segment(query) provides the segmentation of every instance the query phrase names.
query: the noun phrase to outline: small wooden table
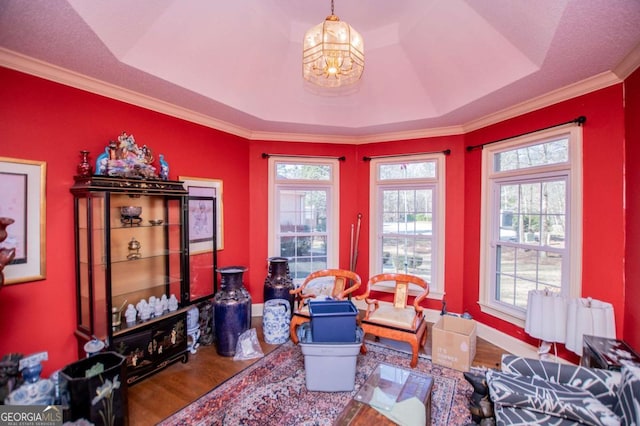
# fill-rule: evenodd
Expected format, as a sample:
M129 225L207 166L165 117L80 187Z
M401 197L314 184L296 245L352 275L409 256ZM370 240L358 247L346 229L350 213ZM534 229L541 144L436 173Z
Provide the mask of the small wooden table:
M391 397L387 407L380 407L381 409L390 408L396 402L400 402L415 396L424 404L426 413L426 425L431 425L431 393L433 385L433 377L419 372L406 370L389 364L381 363L376 368L356 395L343 410L333 424L339 426L347 426L364 425L368 426L379 425L396 425L394 422L369 404L373 397L374 389L378 388Z
M583 354L581 360L581 366L619 371L624 363L640 366L640 356L622 340L587 335L583 335Z

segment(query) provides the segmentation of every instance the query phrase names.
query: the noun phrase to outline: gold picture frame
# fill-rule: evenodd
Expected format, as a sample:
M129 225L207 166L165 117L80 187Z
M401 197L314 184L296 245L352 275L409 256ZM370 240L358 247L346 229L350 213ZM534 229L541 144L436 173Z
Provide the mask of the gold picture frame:
M0 157L0 217L9 217L15 221L6 228L7 236L4 242L0 243L1 247L17 249L13 261L4 267L5 285L41 280L46 279L46 162Z
M183 176L179 176L178 180L182 181L190 196L200 196L215 197L216 201L216 249L221 251L224 247L223 222L224 218L223 211L223 181L220 179L214 179L197 177ZM190 250L191 254L206 251L207 244L200 241L190 235L189 239L190 243Z

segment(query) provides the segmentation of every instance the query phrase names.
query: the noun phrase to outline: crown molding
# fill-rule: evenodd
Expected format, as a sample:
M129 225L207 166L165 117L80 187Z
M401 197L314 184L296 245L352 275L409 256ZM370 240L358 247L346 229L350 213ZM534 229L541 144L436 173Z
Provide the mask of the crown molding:
M607 87L621 82L637 68L640 63L640 43L622 62L614 71L608 71L485 116L461 125L437 128L356 136L269 132L253 131L155 98L96 79L0 47L0 65L18 71L65 85L151 110L231 134L249 140L346 144L355 145L379 142L385 142L445 136L460 135L522 115L557 103Z
M4 48L0 48L0 65L4 67L89 92L178 118L248 139L251 134L249 130L218 119L183 108L170 103L81 74Z
M464 134L463 126L451 126L447 127L426 129L389 133L384 133L361 136L318 135L314 134L285 133L265 132L253 132L249 139L254 140L321 143L331 143L355 145L359 145L378 142L386 142L425 138L441 136L448 136Z
M523 102L472 121L467 123L463 126L465 134L466 133L491 125L540 109L598 90L602 89L623 81L612 72L608 71L553 91L541 96Z
M613 71L621 80L624 80L632 74L640 65L640 42L622 61Z

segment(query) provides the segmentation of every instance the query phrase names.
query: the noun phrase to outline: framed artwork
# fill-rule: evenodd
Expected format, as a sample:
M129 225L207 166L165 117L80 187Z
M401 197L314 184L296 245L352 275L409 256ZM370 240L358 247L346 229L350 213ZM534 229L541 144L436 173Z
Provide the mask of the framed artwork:
M13 219L14 223L6 227L7 237L4 242L0 243L1 247L16 249L13 261L4 267L5 284L12 284L45 279L46 261L46 194L45 190L46 178L46 162L0 157L0 217L7 217Z
M210 200L189 200L189 230L188 230L190 249L191 254L203 252L211 250L212 246L210 242L213 238L213 230L207 228L207 214L213 212L213 206L208 204ZM223 223L223 180L193 177L179 176L179 180L184 182L185 187L188 191L190 196L211 197L215 197L216 201L216 246L218 251L224 248Z

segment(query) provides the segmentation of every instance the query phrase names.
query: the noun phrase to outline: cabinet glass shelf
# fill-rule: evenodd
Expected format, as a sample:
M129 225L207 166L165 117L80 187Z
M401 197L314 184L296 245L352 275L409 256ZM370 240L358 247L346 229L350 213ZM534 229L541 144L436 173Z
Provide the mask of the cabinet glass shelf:
M138 262L138 267L146 261L156 259L162 259L174 256L179 256L183 254L183 250L167 250L156 253L150 254L145 254L138 252L139 257L129 259L127 256L132 253L128 253L125 255L120 255L120 257L112 257L109 266L113 266L122 263L133 263ZM96 261L92 262L94 266L107 265L105 256L100 256ZM80 259L78 263L85 265L89 263L86 259Z

